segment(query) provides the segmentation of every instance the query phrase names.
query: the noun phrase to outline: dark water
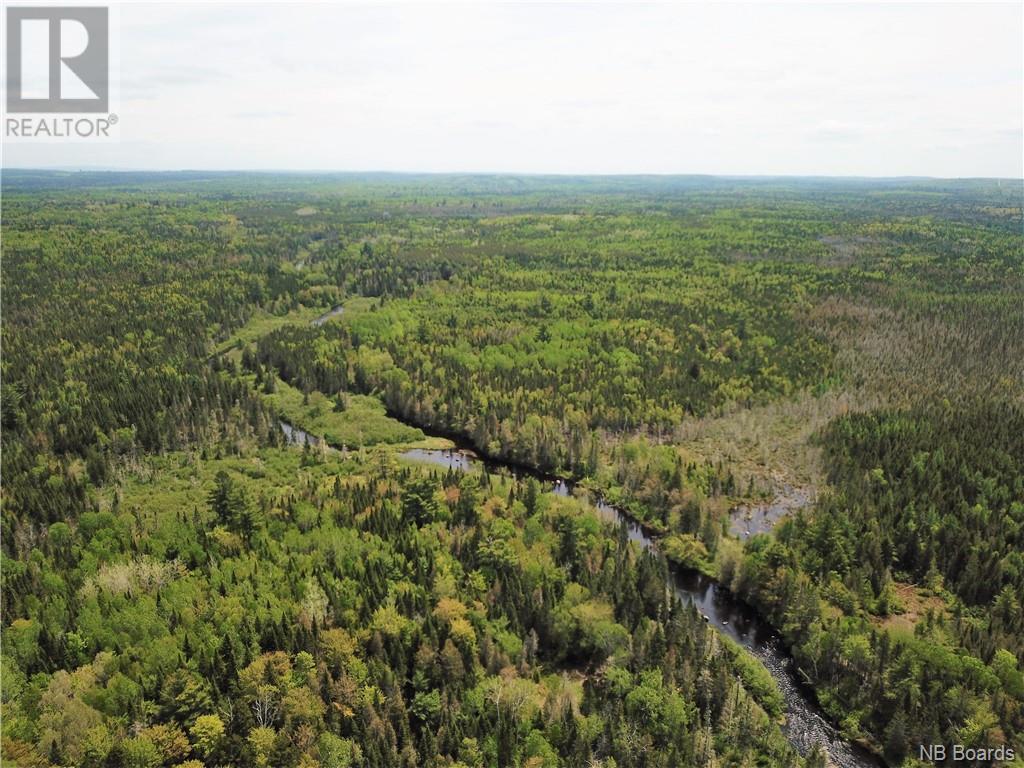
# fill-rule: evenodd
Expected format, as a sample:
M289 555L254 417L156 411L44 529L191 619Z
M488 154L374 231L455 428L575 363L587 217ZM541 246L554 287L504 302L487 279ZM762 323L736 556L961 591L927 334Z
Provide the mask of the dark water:
M697 572L670 565L675 593L681 601L692 603L709 624L741 645L762 662L775 680L784 698L786 722L782 730L800 754L807 755L817 744L824 748L832 763L843 768L876 768L882 763L866 750L843 739L832 725L825 719L807 687L800 682L792 660L785 650L777 633L754 609L734 596L715 581ZM551 491L560 495L572 495L576 489L572 483L483 459L468 449L438 450L414 449L401 454L407 459L436 464L450 470L464 471L482 467L491 472L511 473L516 476L534 476L548 484ZM656 542L640 525L618 508L600 499L591 499L599 515L615 525L625 524L629 539L645 549L657 550ZM776 508L771 514L781 515L793 508L784 504L785 511Z
M470 469L481 460L476 455L464 450L447 450L411 449L401 454L401 456L408 459L440 465L449 470L465 471Z
M319 326L323 324L333 317L342 314L344 310L343 306L339 305L326 312L315 319L310 323L315 326Z
M756 505L739 507L732 512L730 520L730 531L733 536L745 540L756 534L770 532L781 519L800 508L809 505L813 500L812 494L806 489L787 486L770 502Z
M287 443L291 445L304 446L308 444L312 447L318 446L320 442L318 438L299 428L285 422L281 421L280 426L286 437Z
M319 448L322 442L324 443L324 450L328 453L339 453L340 451L316 436L286 422L279 421L282 430L285 435L287 444L302 447L308 445L312 448Z
M843 739L822 714L807 686L800 681L791 659L774 629L751 607L737 598L714 580L702 574L670 564L674 591L681 601L692 603L710 625L744 647L763 664L773 677L784 698L786 722L782 729L797 751L806 756L817 744L825 749L832 764L844 768L877 768L883 763L868 751ZM411 449L400 455L410 460L435 464L453 472L485 467L489 472L511 474L517 477L533 476L546 483L554 493L567 496L577 491L574 484L533 471L482 458L470 449L463 447L450 450ZM742 539L770 531L781 518L812 500L804 490L788 488L771 503L737 510L731 518L731 533ZM640 525L621 510L598 498L590 498L599 515L614 525L625 525L630 540L642 547L656 551L656 542ZM282 421L281 425L289 444L319 446L319 438ZM342 313L344 309L340 304L311 322L317 326Z

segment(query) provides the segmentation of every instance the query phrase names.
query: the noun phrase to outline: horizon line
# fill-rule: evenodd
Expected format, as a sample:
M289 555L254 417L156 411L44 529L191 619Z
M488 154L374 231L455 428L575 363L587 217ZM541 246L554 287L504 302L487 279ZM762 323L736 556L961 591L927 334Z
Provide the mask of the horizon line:
M813 173L809 174L765 173L635 172L558 172L536 171L429 170L378 170L269 168L183 168L169 169L96 166L0 166L0 172L89 173L115 174L122 173L176 174L189 173L234 174L250 174L337 175L452 176L567 178L681 178L758 179L836 179L859 180L982 181L1024 182L1024 176L935 176L923 174L871 175Z

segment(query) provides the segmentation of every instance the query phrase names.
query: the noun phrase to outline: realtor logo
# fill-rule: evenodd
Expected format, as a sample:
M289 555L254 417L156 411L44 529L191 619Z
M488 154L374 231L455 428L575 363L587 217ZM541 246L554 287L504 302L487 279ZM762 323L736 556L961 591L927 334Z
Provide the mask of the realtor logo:
M109 107L109 42L108 9L104 7L7 7L6 67L7 71L7 109L9 113L88 113L107 112Z

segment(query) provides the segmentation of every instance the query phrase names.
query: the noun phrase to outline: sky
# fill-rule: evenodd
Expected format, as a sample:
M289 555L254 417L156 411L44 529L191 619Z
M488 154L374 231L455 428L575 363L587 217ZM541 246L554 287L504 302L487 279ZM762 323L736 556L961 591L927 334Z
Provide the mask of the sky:
M207 4L126 4L115 7L113 86L120 135L117 142L9 143L4 147L3 167L92 167L136 169L223 169L553 173L1022 177L1024 153L1024 3L986 4L527 4Z

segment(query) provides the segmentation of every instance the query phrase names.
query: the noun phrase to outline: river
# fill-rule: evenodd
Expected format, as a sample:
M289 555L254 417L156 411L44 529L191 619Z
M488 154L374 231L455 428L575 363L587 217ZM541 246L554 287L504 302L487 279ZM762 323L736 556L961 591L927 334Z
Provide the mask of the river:
M765 666L781 691L785 704L784 733L800 754L807 755L818 744L825 750L831 763L842 768L877 768L884 764L868 750L844 739L826 719L814 699L812 691L799 678L793 661L775 630L756 611L714 580L700 573L669 563L673 588L680 601L692 603L710 625L745 648ZM413 449L400 454L403 458L438 465L450 470L465 471L484 468L489 472L535 477L558 495L571 495L577 490L575 484L540 472L481 457L469 448L462 447L449 450ZM757 532L770 530L779 517L811 499L787 488L782 497L771 504L734 516L734 533L744 538ZM641 547L657 551L657 542L627 513L588 492L595 509L602 518L616 525L625 525L629 539ZM290 444L317 446L320 440L296 426L280 422ZM316 326L342 312L344 307L338 306L313 321Z
M800 681L792 661L776 631L751 607L737 598L714 580L700 573L669 563L674 590L680 601L692 603L714 628L743 646L764 665L776 682L784 698L786 720L782 731L801 754L806 755L817 745L823 746L833 764L842 768L877 768L883 763L867 750L842 738L823 715L808 687ZM544 483L552 492L566 497L578 491L574 483L492 460L485 460L466 448L456 448L451 450L411 449L399 455L409 460L434 464L449 470L464 471L479 469L521 477L532 476ZM591 495L591 500L600 517L616 525L625 525L630 540L639 546L656 551L657 543L638 523L617 507ZM318 446L319 439L294 426L281 423L290 444Z
M344 309L343 305L339 305L334 307L330 310L322 314L312 321L311 325L318 326L322 325L330 319L343 313Z
M775 680L784 698L786 721L782 730L801 755L807 755L817 744L823 747L832 763L843 768L876 768L882 764L878 758L864 748L846 741L825 718L813 698L812 692L799 679L792 660L777 633L755 610L712 579L700 573L670 563L674 591L681 601L692 603L714 628L743 646L765 666ZM438 450L414 449L401 454L404 458L438 465L450 470L465 471L484 467L490 472L535 477L547 485L549 490L560 495L571 495L577 491L575 484L536 472L481 458L469 449ZM625 525L630 540L642 547L657 551L657 543L639 524L620 509L588 493L597 512L604 519L616 525Z

